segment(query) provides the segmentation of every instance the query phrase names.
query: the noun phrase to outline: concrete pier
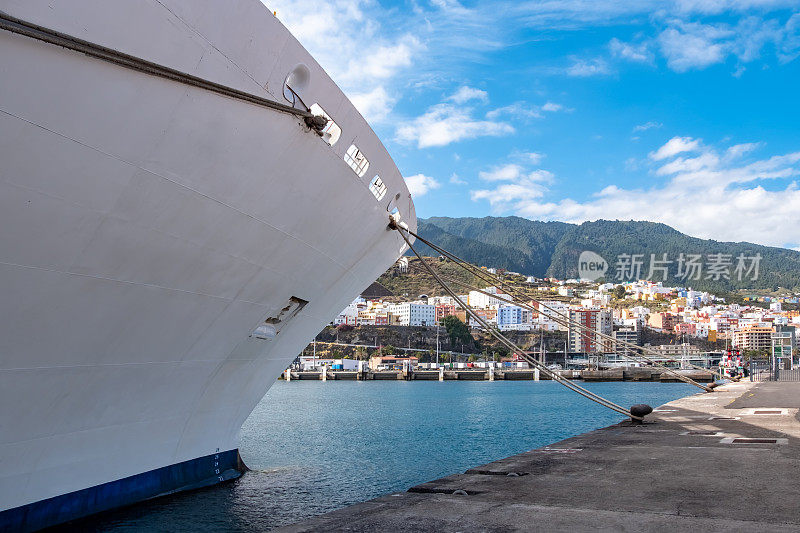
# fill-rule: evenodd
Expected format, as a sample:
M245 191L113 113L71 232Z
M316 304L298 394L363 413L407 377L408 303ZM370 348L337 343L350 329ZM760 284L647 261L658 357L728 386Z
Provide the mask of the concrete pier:
M293 532L324 531L402 531L406 532L451 531L699 531L798 531L800 527L800 383L747 383L725 385L712 393L701 393L666 404L647 417L649 423L636 426L627 421L420 485L280 529Z

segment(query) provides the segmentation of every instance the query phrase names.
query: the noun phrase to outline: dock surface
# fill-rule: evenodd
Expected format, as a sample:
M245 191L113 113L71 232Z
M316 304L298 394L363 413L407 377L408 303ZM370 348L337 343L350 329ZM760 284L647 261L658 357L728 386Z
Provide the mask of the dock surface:
M330 531L470 532L475 531L687 531L708 530L745 531L796 531L800 530L800 383L781 382L747 383L728 384L711 393L701 393L665 404L647 417L649 423L637 426L624 422L410 488L408 492L390 494L277 530L287 532Z

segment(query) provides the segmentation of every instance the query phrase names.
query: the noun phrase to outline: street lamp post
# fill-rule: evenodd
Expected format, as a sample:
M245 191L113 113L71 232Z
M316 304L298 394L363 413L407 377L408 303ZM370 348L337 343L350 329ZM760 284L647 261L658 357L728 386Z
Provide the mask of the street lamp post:
M436 361L437 367L438 369L439 361L439 324L437 321L436 328Z

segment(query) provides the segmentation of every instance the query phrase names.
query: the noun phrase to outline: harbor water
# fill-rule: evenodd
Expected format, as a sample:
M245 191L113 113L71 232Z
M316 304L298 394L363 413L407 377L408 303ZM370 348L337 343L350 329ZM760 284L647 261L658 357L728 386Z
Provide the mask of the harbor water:
M583 398L552 382L449 382L385 381L348 382L278 381L259 404L243 426L240 453L251 470L234 482L196 491L169 496L90 518L70 526L92 531L248 531L270 529L447 475L620 421L620 415ZM685 383L586 383L587 388L619 404L647 403L656 406L698 391Z

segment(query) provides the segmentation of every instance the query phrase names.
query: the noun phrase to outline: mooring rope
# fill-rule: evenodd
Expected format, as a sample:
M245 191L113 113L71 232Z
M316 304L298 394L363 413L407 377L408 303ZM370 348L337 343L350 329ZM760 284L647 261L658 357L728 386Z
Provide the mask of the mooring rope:
M645 356L644 352L649 352L656 356L661 355L653 350L597 332L579 323L572 320L562 313L539 300L524 295L531 301L535 302L545 309L549 310L552 314L542 313L562 324L566 325L570 324L580 329L587 329L598 336L611 340L620 344L642 352L634 357L645 360L656 366L663 368L683 381L699 387L710 393L711 388L701 385L672 369ZM509 287L500 280L487 278L484 273L462 259L419 236L415 235L419 239L436 250L451 257L456 263L484 281L491 284L496 284L506 288L511 293L518 293L514 289ZM694 369L710 372L714 375L720 375L712 369L707 369L688 363ZM529 306L527 308L535 312L543 312ZM471 289L482 291L480 289L470 286ZM628 358L632 357L624 354ZM517 304L520 302L511 302Z
M571 319L566 315L539 300L524 296L553 314L542 313L563 325L572 325L579 329L589 330L593 334L641 352L634 356L623 354L626 358L637 358L645 360L654 365L662 368L682 381L696 386L709 393L714 389L705 386L667 366L659 363L645 356L645 351L657 356L661 355L653 350L597 332ZM452 259L455 263L487 283L500 285L510 292L517 293L509 287L500 280L487 278L483 272L454 254L440 247L411 231L407 230L413 236L436 251ZM542 311L516 301L510 302L538 313ZM707 369L688 363L694 369L711 372L715 376L720 375L712 369ZM471 289L495 297L497 295L490 294L471 286L467 286ZM465 283L453 280L454 282L463 285Z
M0 11L0 29L55 45L130 69L202 89L252 104L303 118L308 126L318 133L327 125L327 119L313 114L307 109L300 109L237 89L168 67L94 43L22 20Z
M429 272L452 298L474 318L479 324L512 352L521 356L530 364L546 374L552 380L597 403L637 421L642 421L644 417L635 415L629 410L586 389L564 378L527 354L519 347L499 332L493 329L468 305L464 302L459 297L424 260L414 247L404 231L409 232L406 228L394 225L409 247Z
M444 278L446 281L460 285L466 288L497 299L507 303L510 303L531 311L544 314L561 325L575 327L584 331L579 333L583 335L585 339L594 336L604 338L613 342L618 342L614 337L598 332L584 325L570 319L565 319L561 317L548 315L525 303L513 300L506 299L499 295L493 294L472 285L456 280L448 278ZM685 382L696 386L708 392L710 389L686 376L641 354L636 355L620 354L624 357L631 360L641 359L649 362L655 366L659 367Z

